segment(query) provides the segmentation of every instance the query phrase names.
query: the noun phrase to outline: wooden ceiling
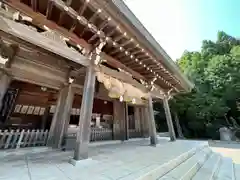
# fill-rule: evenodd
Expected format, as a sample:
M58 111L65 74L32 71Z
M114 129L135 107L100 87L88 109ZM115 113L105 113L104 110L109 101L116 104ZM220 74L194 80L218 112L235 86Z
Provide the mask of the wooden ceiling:
M5 3L23 13L33 18L33 24L41 26L44 24L48 27L57 30L76 44L88 49L97 45L100 41L100 39L105 39L107 43L103 50L108 64L119 69L119 65L115 63L111 63L111 58L112 58L122 63L125 68L133 70L130 72L138 81L142 76L144 80L150 84L154 80L155 84L159 85L162 89L167 90L173 89L176 91L183 90L179 80L176 79L163 65L158 57L154 57L145 49L141 47L141 44L138 44L138 40L134 38L134 34L131 34L128 30L121 27L109 16L107 12L102 9L99 6L96 0L4 0ZM49 24L50 20L54 24Z

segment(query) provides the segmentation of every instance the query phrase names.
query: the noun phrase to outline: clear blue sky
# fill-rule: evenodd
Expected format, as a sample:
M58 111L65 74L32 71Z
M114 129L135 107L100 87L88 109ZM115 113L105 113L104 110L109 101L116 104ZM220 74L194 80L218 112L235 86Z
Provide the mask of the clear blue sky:
M240 0L124 0L129 7L149 31L166 51L170 55L173 60L180 57L185 49L192 51L200 49L202 40L206 39L215 40L217 35L217 31L222 30L233 36L240 37Z

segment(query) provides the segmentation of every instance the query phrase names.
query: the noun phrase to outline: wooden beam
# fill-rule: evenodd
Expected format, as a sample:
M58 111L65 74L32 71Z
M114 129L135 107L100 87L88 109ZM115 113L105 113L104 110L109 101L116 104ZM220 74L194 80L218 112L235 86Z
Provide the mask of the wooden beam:
M93 15L89 18L88 23L95 24L92 22L94 22L99 13L97 10ZM85 26L83 30L80 35L81 38L84 34L89 28L88 26Z
M101 31L109 24L110 20L111 19L108 19L104 21L100 24L99 29ZM95 33L88 41L88 43L92 42L94 40L98 37L98 34Z
M124 33L123 35L122 33L121 35L114 38L113 41L117 42L121 40L121 39L125 37Z
M135 80L130 76L122 72L119 72L115 70L113 70L105 66L99 66L101 67L96 67L96 70L108 75L124 82L130 84L143 91L144 92L148 91L147 90L144 85L141 84Z
M115 50L114 50L110 52L109 51L109 55L113 55L119 52L121 52L121 50L117 47L116 46Z
M92 50L92 46L85 41L86 40L81 39L74 34L61 27L60 27L55 23L51 21L46 19L46 17L41 14L34 12L32 9L25 5L14 0L4 0L4 2L10 6L25 14L29 16L33 19L33 24L34 24L39 27L44 28L44 26L46 26L53 30L57 31L58 32L64 36L67 37L73 42L80 45L86 49L88 51ZM146 80L146 78L138 73L134 71L115 59L103 52L101 54L102 59L108 60L107 61L107 63L112 66L116 68L120 68L128 72L134 76L135 78L140 79Z
M135 46L133 46L133 47L125 49L126 50L130 52L131 51L139 47Z
M132 38L127 41L119 45L123 47L131 43L132 41L133 43L133 39Z
M108 37L112 36L117 29L117 28L114 27L110 32L106 33L106 37Z
M142 52L142 50L137 50L139 51L135 51L130 54L134 55Z
M74 43L83 45L83 46L88 48L86 49L91 49L91 45L90 45L85 41L79 38L74 34L69 32L65 29L59 26L55 23L47 19L44 15L34 12L31 8L27 6L22 3L18 2L14 0L4 0L5 3L17 10L29 16L33 19L32 23L37 26L43 29L44 29L44 26L46 26L49 28L58 32L64 36L67 37L74 42Z
M140 80L140 79L145 80L146 80L146 78L138 73L129 68L120 62L110 56L103 52L101 52L100 55L102 59L107 61L107 65L108 64L116 68L119 68L125 70L127 72L128 72L134 76L132 77L134 77Z

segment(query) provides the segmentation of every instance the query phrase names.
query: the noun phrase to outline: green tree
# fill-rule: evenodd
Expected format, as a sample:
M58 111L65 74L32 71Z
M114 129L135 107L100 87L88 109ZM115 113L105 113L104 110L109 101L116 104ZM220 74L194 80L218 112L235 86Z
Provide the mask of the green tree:
M220 31L217 35L217 41L215 42L208 40L203 40L201 51L197 52L193 52L185 51L182 56L177 62L180 68L195 84L195 88L190 93L178 94L170 101L171 109L176 112L177 112L186 137L199 138L218 138L218 129L222 126L235 126L240 123L240 79L240 40L228 35L224 32Z

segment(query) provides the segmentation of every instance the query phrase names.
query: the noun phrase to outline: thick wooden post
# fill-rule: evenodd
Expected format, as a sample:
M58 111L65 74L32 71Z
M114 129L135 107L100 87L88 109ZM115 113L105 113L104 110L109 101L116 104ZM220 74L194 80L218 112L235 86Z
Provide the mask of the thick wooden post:
M93 67L91 66L87 68L87 70L85 78L84 89L82 99L79 124L77 135L76 146L75 148L73 160L76 161L88 158L88 146L90 138L90 133L91 131L90 127L92 114L93 102L94 98L95 86L96 74Z
M6 93L11 81L11 77L3 72L2 71L2 75L0 72L0 111L1 109L3 104L2 100L3 101L4 96Z
M50 107L52 106L47 106L45 109L43 116L42 115L41 128L43 130L45 130L46 126L46 124L50 111Z
M128 140L129 138L129 119L128 110L128 106L125 102L124 104L125 114L125 136L124 140Z
M168 128L170 135L170 139L171 141L175 141L176 139L176 137L173 124L170 110L167 97L164 97L163 102L163 104L165 112L167 122Z
M141 119L140 114L140 108L138 107L134 107L134 114L135 126L135 130L139 133L141 128L140 127L140 117Z
M56 106L54 114L52 119L50 128L48 137L47 142L47 146L52 146L52 145L54 142L54 134L57 122L58 116L58 114L61 108L59 107L63 104L62 102L64 97L63 94L64 92L62 88L59 93Z
M60 92L57 103L56 108L51 125L51 127L49 133L48 142L48 146L50 146L54 148L61 148L63 138L65 130L69 123L71 110L74 96L72 85L70 84L62 89Z
M147 112L149 115L149 120L148 118L149 126L150 142L150 144L155 146L158 143L157 138L156 127L154 115L153 106L152 98L150 95L148 102L148 109L145 109L149 112Z
M181 126L179 122L178 114L175 112L174 115L174 117L176 125L179 138L184 139L184 135L183 135Z
M114 121L113 119L114 123L113 128L114 139L117 140L125 140L125 112L124 103L117 100L114 100L113 104L114 110Z
M149 137L149 128L147 127L149 127L148 123L149 125L148 121L149 117L148 116L148 111L145 109L148 107L141 107L140 110L140 121L141 135L145 138Z
M64 98L62 102L60 103L62 103L60 111L58 113L57 128L55 128L55 139L54 137L55 142L53 146L53 148L61 148L64 135L66 128L68 127L71 113L72 106L74 95L72 87L72 85L71 85L64 87L63 92L64 90L64 95L63 93Z

